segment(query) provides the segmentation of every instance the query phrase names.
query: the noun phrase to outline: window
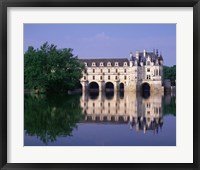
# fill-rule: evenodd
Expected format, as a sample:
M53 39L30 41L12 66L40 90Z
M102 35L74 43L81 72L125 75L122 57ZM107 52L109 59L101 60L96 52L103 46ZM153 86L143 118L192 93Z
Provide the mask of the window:
M100 80L102 80L102 76L100 76Z
M95 73L95 69L93 69L93 73Z
M96 66L95 61L94 63L93 61L92 66Z
M103 62L102 63L101 61L100 66L103 66Z
M115 77L116 81L118 77L116 75Z
M127 66L127 62L124 62L124 66Z
M150 61L149 62L148 60L147 65L150 65Z
M95 107L95 103L93 103L93 107Z
M116 70L116 74L118 72L117 68Z
M87 63L86 62L84 63L87 68Z
M125 68L124 73L126 73L126 69Z
M118 66L118 62L115 62L115 66Z
M111 66L111 63L109 62L108 61L107 66Z
M103 72L102 68L101 70L101 74Z
M108 73L110 73L110 69L108 69Z
M150 72L150 68L147 68L147 72Z
M147 75L147 79L151 79L150 75Z
M93 80L95 80L95 76L93 76Z
M108 80L110 80L110 76L108 76Z
M86 80L86 76L84 76L84 80Z
M124 80L126 80L126 76L124 76Z

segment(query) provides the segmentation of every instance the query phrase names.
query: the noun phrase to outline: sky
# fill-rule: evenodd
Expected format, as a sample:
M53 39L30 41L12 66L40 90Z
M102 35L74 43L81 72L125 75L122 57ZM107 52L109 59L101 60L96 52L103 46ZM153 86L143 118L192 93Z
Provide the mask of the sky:
M135 55L136 50L143 52L144 48L148 52L152 52L154 48L159 50L159 54L161 53L164 59L164 65L171 66L176 65L176 24L24 24L24 52L26 52L29 46L33 46L35 48L39 48L42 44L46 42L56 45L58 49L65 48L73 48L73 54L81 58L129 58L131 52Z

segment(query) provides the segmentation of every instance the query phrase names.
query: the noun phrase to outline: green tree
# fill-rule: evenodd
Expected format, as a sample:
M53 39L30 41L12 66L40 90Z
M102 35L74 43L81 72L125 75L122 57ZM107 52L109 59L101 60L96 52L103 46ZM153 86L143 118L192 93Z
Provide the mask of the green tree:
M176 65L175 65L171 67L167 66L165 66L163 67L164 79L168 79L173 83L171 84L175 83L176 77Z
M82 70L84 69L84 65L78 61L78 57L73 55L73 50L70 48L59 49L53 44L49 45L46 41L39 49L34 49L33 47L29 47L25 54L24 64L24 68L25 88L28 89L33 90L37 92L61 92L73 89L79 84L79 81L82 76Z

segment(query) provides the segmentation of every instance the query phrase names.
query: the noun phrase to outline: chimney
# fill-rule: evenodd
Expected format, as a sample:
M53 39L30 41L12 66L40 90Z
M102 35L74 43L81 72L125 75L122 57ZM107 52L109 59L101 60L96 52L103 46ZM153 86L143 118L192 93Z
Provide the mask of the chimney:
M139 59L139 51L136 51L136 58Z
M130 54L130 60L132 60L133 55L131 51Z
M156 56L158 56L158 48L156 51Z
M144 48L143 55L145 58L146 56L146 50Z

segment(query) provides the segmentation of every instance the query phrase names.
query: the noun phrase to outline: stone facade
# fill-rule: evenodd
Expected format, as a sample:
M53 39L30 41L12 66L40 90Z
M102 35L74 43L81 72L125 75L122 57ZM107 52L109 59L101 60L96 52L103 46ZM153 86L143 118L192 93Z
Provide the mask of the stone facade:
M79 60L85 64L85 69L83 73L83 76L80 81L82 85L84 91L89 89L91 83L94 83L98 84L99 91L103 91L108 83L112 83L114 87L114 91L118 91L121 87L126 91L138 91L142 89L143 85L147 85L151 92L162 92L164 91L162 79L163 79L163 59L162 54L158 55L158 51L148 52L145 50L142 52L137 51L134 57L131 51L130 55L130 59L124 58L118 58L96 59L81 59Z

